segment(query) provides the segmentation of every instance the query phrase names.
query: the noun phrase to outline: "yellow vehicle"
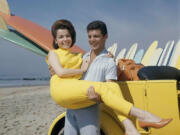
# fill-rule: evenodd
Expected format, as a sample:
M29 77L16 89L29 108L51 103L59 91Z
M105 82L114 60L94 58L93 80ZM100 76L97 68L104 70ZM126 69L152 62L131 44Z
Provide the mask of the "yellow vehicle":
M124 96L126 100L127 100L134 104L135 106L144 110L146 110L164 118L173 118L173 121L165 127L160 129L156 129L150 128L144 129L140 128L136 119L132 118L131 118L136 126L139 132L143 135L180 135L180 88L179 90L180 83L175 80L149 80L147 81L131 81L119 82L121 88ZM124 131L123 127L120 122L116 117L116 116L111 109L102 104L101 109L101 119L100 123L101 131L101 135L124 135ZM63 135L63 131L65 119L65 113L64 113L60 115L53 121L53 122L49 130L48 135Z

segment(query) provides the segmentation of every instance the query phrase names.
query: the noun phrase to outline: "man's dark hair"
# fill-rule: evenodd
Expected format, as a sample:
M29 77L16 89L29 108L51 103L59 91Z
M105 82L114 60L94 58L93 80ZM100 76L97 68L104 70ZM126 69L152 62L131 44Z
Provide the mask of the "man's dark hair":
M105 36L107 33L107 28L105 23L101 21L97 20L95 21L94 21L88 24L87 28L87 32L91 30L96 30L96 29L100 30L102 35Z

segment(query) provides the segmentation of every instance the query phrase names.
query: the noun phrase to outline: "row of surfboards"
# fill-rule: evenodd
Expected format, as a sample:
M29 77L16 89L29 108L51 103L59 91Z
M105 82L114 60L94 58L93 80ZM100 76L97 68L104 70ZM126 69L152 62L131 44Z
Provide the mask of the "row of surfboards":
M137 63L141 63L146 66L158 66L162 65L167 66L172 66L180 69L180 40L176 43L176 45L174 41L168 41L164 48L158 48L158 41L154 41L149 47L145 53L145 50L143 49L136 49L138 48L138 44L136 43L131 46L129 50L128 50L125 48L120 51L116 58L116 64L118 60L119 59L123 58L128 59L132 59ZM45 51L33 42L32 42L27 38L15 30L9 30L2 18L0 16L0 25L1 23L0 30L0 37L16 44L33 52L42 56L46 56L47 54L47 52ZM115 57L115 55L117 48L117 43L116 43L107 49L110 51Z
M46 29L41 26L34 23L33 22L18 16L12 15L11 16L10 10L8 4L6 0L0 0L0 37L26 49L27 49L39 55L43 56L47 56L47 52L51 49L52 49L52 37L50 31ZM116 58L116 64L118 60L119 59L123 58L128 59L133 59L136 63L140 63L146 66L151 66L149 65L158 66L162 65L166 66L170 66L175 67L180 69L180 39L179 41L175 43L174 41L168 41L164 48L158 48L158 41L154 41L149 47L146 51L143 49L136 49L138 48L138 44L136 43L131 46L129 50L125 48L120 51ZM109 52L110 50L114 57L117 49L117 43L108 48ZM72 49L73 52L79 52L84 53L85 51L75 45ZM9 30L8 25L14 28L14 30Z
M139 44L135 43L131 46L129 50L128 50L125 48L121 50L120 51L115 59L116 59L116 63L118 63L118 60L123 58L127 59L131 59L135 61L136 63L140 63L144 65L145 66L171 66L180 69L180 40L175 43L174 41L168 41L164 48L158 48L158 41L154 41L149 47L146 51L143 49L139 49L138 51L138 45ZM118 44L116 43L114 44L108 48L108 52L109 51L115 56Z

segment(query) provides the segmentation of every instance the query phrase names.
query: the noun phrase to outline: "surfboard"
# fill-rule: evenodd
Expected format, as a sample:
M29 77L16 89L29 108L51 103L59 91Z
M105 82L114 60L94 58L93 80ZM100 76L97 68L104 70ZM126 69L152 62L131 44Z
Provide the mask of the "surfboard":
M115 43L106 50L110 51L115 57L115 55L117 48L117 43Z
M10 10L8 4L6 0L0 0L0 12L2 12L8 15L10 15Z
M115 43L113 48L112 51L112 52L115 57L117 48L117 43Z
M134 47L131 52L129 56L129 59L134 59L134 58L138 45L136 42L134 45Z
M165 55L164 60L162 64L163 65L165 66L168 65L168 59L170 58L174 45L174 41L171 41L171 42L168 49L167 50L167 54Z
M179 54L176 65L175 67L179 69L180 71L180 56Z
M46 55L47 57L47 52L46 52L34 43L31 41L22 36L17 32L16 31L12 31L4 30L0 29L0 37L2 37L2 38L11 42L15 44L31 51L37 54L45 57Z
M127 52L125 56L125 59L128 59L131 52L133 46L131 46Z
M125 48L123 49L119 52L119 53L116 58L116 65L118 62L118 60L124 58L124 56L126 52L126 48Z
M149 47L143 57L141 63L145 66L147 66L149 63L150 58L152 55L152 54L156 49L158 45L158 41L154 41Z
M3 18L0 16L0 29L8 30L8 27L5 22Z
M141 63L142 58L144 53L144 49L140 49L136 54L134 58L135 63L138 63L136 64Z
M165 48L164 48L162 53L160 57L157 65L159 66L162 65L165 55L166 54L168 49L171 42L172 41L168 41L165 46Z
M163 49L161 48L157 48L153 53L150 59L148 66L153 66L157 65L158 61L160 56L163 51Z
M174 47L171 58L170 59L170 60L168 65L174 67L176 66L177 61L180 54L180 40L179 40Z
M134 56L137 48L137 43L134 43L130 48L125 57L125 59L133 59Z
M107 51L111 51L112 49L113 44L112 46L108 47Z
M45 50L48 51L52 49L53 49L52 44L53 39L50 31L47 29L41 26L30 21L15 15L11 16L8 15L3 13L4 12L0 12L0 17L1 15L8 25L9 25L24 36L32 41ZM84 50L80 48L76 45L74 45L71 49L72 52L79 52L84 54L85 52Z

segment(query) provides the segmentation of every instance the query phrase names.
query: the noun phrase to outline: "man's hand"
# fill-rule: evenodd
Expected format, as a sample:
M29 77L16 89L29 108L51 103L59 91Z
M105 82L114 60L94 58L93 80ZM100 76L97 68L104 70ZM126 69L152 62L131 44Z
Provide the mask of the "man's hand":
M49 65L48 66L51 77L52 76L55 74L56 74L52 67Z
M97 93L95 91L93 86L91 86L88 88L87 95L88 95L88 99L93 101L97 103L102 103L101 96Z

